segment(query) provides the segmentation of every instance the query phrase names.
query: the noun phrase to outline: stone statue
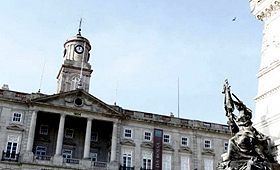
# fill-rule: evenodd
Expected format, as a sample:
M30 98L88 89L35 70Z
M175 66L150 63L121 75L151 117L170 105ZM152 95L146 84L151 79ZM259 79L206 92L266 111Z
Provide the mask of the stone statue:
M224 102L224 106L227 116L229 120L228 122L232 136L229 142L228 148L227 155L222 162L218 164L217 170L273 170L273 167L269 164L274 161L272 157L269 144L269 138L256 130L252 125L252 121L251 120L252 116L252 112L242 101L237 98L237 96L230 92L230 87L227 79L226 78L223 92L225 96ZM234 115L235 107L238 111L238 116ZM236 100L236 101L232 99L232 95Z

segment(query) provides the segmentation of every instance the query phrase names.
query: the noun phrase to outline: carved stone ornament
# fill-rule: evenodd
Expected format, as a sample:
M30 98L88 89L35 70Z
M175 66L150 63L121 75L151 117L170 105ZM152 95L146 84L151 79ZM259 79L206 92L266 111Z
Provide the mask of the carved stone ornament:
M136 144L132 141L134 140L127 139L123 139L120 143L123 145L132 146L136 146Z
M213 150L211 149L204 149L203 148L202 155L215 156L215 154Z
M24 127L23 129L21 125L17 125L13 124L6 127L8 130L22 131L24 131Z
M151 148L152 150L153 146L153 143L149 142L143 142L140 146L144 148Z
M192 154L192 152L190 148L188 147L182 147L177 151L185 153L189 153Z
M174 151L174 150L170 144L163 144L162 150L163 148L163 150Z
M17 135L8 135L8 141L11 142L19 142L19 136Z

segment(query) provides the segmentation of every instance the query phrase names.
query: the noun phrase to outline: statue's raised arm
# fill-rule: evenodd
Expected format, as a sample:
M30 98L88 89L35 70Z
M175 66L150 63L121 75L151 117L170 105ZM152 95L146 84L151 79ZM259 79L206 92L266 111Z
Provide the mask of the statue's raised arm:
M226 112L226 116L227 116L229 120L228 122L230 129L232 135L236 134L239 130L239 129L235 121L235 117L237 117L233 114L234 108L234 101L232 99L230 90L230 86L227 79L226 78L223 88L223 92L221 92L225 95L224 98L224 107Z

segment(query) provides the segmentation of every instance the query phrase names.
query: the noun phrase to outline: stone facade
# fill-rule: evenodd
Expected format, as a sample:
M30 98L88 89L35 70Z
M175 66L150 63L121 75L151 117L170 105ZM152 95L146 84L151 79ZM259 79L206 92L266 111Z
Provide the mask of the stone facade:
M187 170L194 169L201 170L205 169L210 170L215 168L218 162L222 161L221 154L226 152L230 133L227 125L192 120L163 115L124 109L115 105L109 105L105 103L88 93L90 75L92 71L88 62L90 47L89 41L78 33L77 35L67 40L65 46L64 62L58 74L58 94L50 95L38 93L26 93L11 91L7 88L1 88L0 93L0 158L0 169L29 169L48 170L85 169L107 169L112 170L123 169L128 170L133 169L137 170L144 169ZM155 138L159 144L157 146Z
M261 61L259 73L257 75L259 82L258 89L258 93L255 99L256 105L254 125L259 131L272 138L272 141L275 145L274 149L279 148L280 128L279 130L280 116L280 106L278 102L280 98L280 80L278 77L280 74L280 34L279 30L280 26L280 1L276 0L250 0L251 10L252 14L258 19L264 22L262 47L261 54ZM280 153L275 149L276 158L280 163Z

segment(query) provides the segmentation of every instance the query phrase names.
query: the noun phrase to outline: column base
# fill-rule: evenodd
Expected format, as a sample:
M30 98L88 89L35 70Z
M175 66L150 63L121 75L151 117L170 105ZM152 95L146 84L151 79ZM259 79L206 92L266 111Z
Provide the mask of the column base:
M53 162L53 164L57 165L62 166L63 162L63 158L62 155L54 155Z
M81 162L82 162L82 166L88 169L88 168L92 168L91 167L92 162L91 162L90 158L83 158Z
M27 151L23 153L22 160L24 162L33 162L34 158L34 153L29 151Z
M111 170L118 170L119 169L119 165L117 161L111 161L108 165L108 169Z

